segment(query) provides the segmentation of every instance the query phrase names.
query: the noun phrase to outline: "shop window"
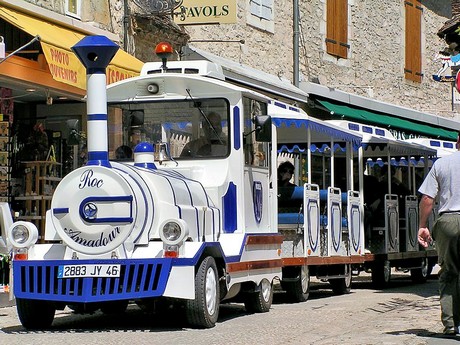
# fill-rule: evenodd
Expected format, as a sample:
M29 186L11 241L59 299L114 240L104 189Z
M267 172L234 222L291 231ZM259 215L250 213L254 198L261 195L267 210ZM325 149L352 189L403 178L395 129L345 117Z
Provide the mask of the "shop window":
M248 14L247 21L248 24L266 31L273 33L274 31L274 0L250 0L250 10Z
M422 63L421 54L422 56L421 47L421 24L423 9L419 0L406 0L405 3L405 65L404 69L405 79L420 83L422 80Z
M81 16L81 0L65 0L65 14L73 17L80 18Z
M341 58L347 58L350 47L348 43L348 0L327 0L326 7L326 19L327 23L326 28L326 49L328 54Z

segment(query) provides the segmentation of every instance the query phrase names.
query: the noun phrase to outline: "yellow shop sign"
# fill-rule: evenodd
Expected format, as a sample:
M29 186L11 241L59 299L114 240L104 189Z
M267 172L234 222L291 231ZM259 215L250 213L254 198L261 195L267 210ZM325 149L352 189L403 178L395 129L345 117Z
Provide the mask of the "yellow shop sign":
M236 0L183 0L181 5L175 11L174 19L175 23L182 25L197 24L228 24L237 22L237 9Z

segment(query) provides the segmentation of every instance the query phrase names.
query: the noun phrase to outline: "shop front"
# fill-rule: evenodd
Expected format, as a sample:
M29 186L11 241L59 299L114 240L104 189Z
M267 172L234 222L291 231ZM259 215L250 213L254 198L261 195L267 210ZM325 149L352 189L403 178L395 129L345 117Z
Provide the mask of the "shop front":
M115 41L119 38L113 34L44 9L27 3L16 6L9 2L0 6L0 31L3 36L0 42L5 44L6 57L0 60L0 201L10 202L16 219L32 220L39 228L44 226L45 211L49 208L53 191L60 179L69 172L85 163L86 153L86 105L83 99L86 93L86 71L70 48L87 35L104 35ZM107 80L108 84L139 74L143 63L120 49L107 70ZM109 120L111 135L120 129L121 120L112 116Z
M309 82L301 84L301 88L309 94L309 99L310 111L316 116L326 120L344 120L376 126L389 130L396 139L404 140L420 138L430 138L451 141L457 141L457 134L460 129L460 122L407 108L348 93L314 83Z

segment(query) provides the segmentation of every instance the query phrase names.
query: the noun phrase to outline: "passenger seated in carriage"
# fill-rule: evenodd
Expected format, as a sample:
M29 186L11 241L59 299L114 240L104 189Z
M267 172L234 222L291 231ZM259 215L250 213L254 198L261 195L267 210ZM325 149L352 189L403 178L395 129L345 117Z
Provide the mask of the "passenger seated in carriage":
M299 212L302 200L292 199L292 196L297 185L291 182L294 172L294 166L290 161L285 161L279 165L278 170L278 207L280 213L285 212Z

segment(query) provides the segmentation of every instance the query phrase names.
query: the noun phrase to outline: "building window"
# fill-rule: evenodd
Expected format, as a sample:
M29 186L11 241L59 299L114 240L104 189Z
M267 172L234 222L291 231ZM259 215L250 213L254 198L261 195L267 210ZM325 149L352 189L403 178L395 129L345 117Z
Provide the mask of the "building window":
M251 14L266 20L273 20L273 0L250 0L250 4Z
M80 18L81 14L81 0L65 0L65 14L73 17Z
M348 51L350 47L348 43L348 0L327 0L326 19L327 24L326 41L326 48L328 54L341 58L348 58Z
M405 3L405 65L404 69L405 79L420 83L422 80L422 61L421 57L422 53L421 40L421 29L423 9L419 0L406 0Z
M274 0L249 0L250 10L248 14L247 20L248 24L269 32L274 32Z

